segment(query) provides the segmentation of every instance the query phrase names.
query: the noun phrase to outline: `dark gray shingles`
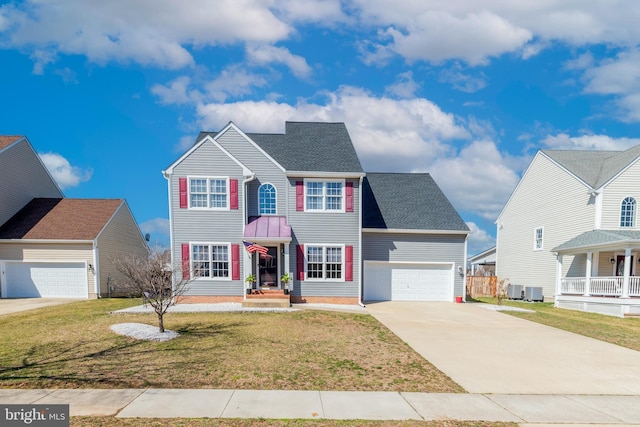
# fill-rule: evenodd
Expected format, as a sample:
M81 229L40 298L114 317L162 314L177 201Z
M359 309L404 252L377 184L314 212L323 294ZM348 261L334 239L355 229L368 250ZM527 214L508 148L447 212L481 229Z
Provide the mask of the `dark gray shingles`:
M470 231L465 223L429 174L423 173L367 173L363 186L363 209L362 216L363 228L432 230L455 231Z

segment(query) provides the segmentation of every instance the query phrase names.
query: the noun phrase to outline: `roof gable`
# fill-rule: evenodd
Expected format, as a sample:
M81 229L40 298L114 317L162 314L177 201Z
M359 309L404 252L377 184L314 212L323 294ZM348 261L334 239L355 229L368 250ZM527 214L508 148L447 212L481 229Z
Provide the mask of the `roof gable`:
M51 240L94 240L124 202L124 199L77 199L35 198L0 227L0 239Z
M404 230L434 230L468 232L468 228L458 213L428 173L368 173L363 183L362 196L363 200L362 219L362 228Z
M1 150L7 147L17 141L24 138L24 136L14 135L0 135L0 150Z

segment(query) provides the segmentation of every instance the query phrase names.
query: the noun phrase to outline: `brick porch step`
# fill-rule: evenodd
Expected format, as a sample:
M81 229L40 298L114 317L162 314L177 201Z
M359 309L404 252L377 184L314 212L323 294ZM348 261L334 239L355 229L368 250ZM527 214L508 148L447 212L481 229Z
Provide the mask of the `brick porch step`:
M290 301L287 294L286 298L248 298L243 301L242 304L243 307L258 308L290 308Z
M249 294L245 297L248 299L265 299L263 298L272 299L284 299L289 300L289 295L286 295L283 290L273 289L264 289L262 290L254 290L252 294Z

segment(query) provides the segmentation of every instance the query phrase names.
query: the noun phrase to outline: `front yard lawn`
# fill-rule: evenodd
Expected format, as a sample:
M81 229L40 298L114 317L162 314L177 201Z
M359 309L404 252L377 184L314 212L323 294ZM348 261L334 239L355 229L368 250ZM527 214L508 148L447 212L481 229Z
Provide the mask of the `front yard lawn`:
M134 322L156 325L155 314L108 314L112 311L138 304L141 300L123 299L101 299L74 303L8 315L0 316L0 388L190 388L393 391L438 392L465 392L462 388L420 356L370 315L311 310L281 313L170 313L165 316L165 328L181 333L180 337L166 342L141 341L114 334L109 328L112 324Z
M598 314L555 308L552 303L532 303L504 300L503 304L532 310L536 313L529 313L510 311L504 311L511 315L596 339L640 351L640 318L621 318ZM476 299L482 302L496 304L498 299L482 297Z

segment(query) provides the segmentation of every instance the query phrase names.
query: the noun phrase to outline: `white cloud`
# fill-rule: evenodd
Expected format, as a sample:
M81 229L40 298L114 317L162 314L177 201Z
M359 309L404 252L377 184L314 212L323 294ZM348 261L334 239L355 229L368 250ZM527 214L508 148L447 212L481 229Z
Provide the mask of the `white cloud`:
M460 64L456 64L451 68L443 70L440 75L440 81L443 82L450 83L454 89L468 93L473 93L483 89L487 85L484 74L480 72L480 77L475 77L469 74L464 73Z
M152 86L151 91L153 94L159 97L161 102L165 104L182 104L196 102L201 98L201 94L197 91L188 89L192 80L187 76L182 76L173 80L167 85L156 84Z
M288 49L269 45L251 45L246 49L249 62L253 64L264 65L268 65L274 63L281 63L289 67L292 73L299 78L307 78L311 73L311 68L303 57L297 55L293 55Z
M490 248L496 245L495 238L488 233L484 230L479 227L476 223L469 221L465 223L471 232L467 239L468 246L467 248L468 256L472 256Z
M520 178L518 172L510 165L511 161L499 151L495 143L489 140L473 141L454 156L444 157L436 159L429 169L434 178L455 207L459 210L473 212L489 220L495 220Z
M93 172L90 169L84 170L78 167L71 165L69 161L58 153L49 152L47 153L39 153L40 158L50 173L61 189L77 186L82 182L88 181L91 177Z
M411 71L407 71L409 72L401 73L398 77L396 83L390 85L385 88L385 93L401 98L410 98L414 96L416 91L420 88L420 84L419 84L413 79L413 75Z
M561 133L556 135L550 135L543 139L542 143L548 148L560 150L607 150L618 151L625 150L636 145L640 144L640 138L615 138L605 135L585 135L572 137L565 133Z

